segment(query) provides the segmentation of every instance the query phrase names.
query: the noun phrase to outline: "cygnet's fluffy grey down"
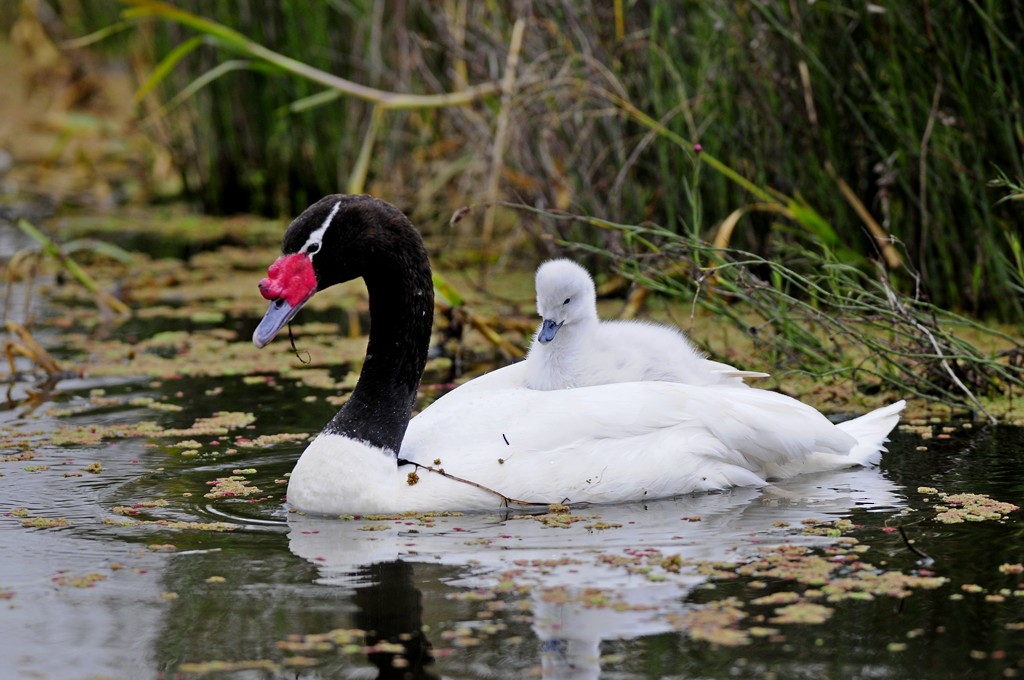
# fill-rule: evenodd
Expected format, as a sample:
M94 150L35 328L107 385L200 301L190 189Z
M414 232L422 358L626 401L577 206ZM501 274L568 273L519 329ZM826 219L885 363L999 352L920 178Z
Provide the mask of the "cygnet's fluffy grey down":
M537 310L542 320L527 356L527 386L533 389L550 390L614 383L644 381L665 381L696 385L743 384L743 378L768 377L765 373L743 371L722 363L709 360L678 330L664 325L637 321L600 321L597 311L595 286L590 274L581 266L566 258L544 262L536 271L536 294Z

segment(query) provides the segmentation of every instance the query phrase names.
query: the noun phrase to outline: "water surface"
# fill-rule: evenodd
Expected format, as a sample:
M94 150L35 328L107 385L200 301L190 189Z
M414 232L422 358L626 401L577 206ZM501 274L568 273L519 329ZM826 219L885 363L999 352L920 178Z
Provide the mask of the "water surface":
M1022 561L1018 512L1006 520L946 525L933 520L932 504L918 488L985 494L1000 500L1021 499L1024 438L1012 427L960 429L949 439L923 441L915 435L898 433L882 468L802 477L765 490L745 489L644 504L574 509L573 514L591 517L561 529L517 512L432 518L322 519L288 513L280 502L284 475L303 446L294 442L226 454L183 455L175 437L130 438L94 446L33 446L34 459L4 461L0 483L6 516L0 530L0 587L5 596L2 650L12 677L191 677L226 661L230 677L402 677L397 670L423 677L605 677L935 677L996 676L1019 669L1024 645L1021 577L998 568ZM718 562L741 564L774 545L800 545L824 554L840 535L871 547L860 558L903 574L931 573L949 580L936 589L916 589L908 596L828 603L835 612L822 624L770 624L773 606L748 604L773 592L806 591L808 586L777 578L710 578L698 567ZM187 427L225 397L206 381L180 380L170 388L196 395L184 412L154 413L145 408L107 406L56 419L39 411L21 418L19 408L3 412L6 432L158 418L166 427ZM733 629L773 628L779 631L734 647L693 638L686 615L730 598L746 602L747 619ZM268 499L204 497L213 481L238 471ZM65 380L57 402L73 406L95 398L95 383ZM154 390L146 382L106 383L104 397L124 403ZM227 386L235 409L267 408L261 390ZM803 533L808 520L850 519L856 527L821 535ZM175 528L158 524L116 525L139 520L228 524L233 531ZM63 518L66 527L27 528L12 510L30 517ZM925 565L890 528L900 524L933 562ZM644 555L679 556L679 572L664 569L657 560L635 561ZM314 637L338 630L372 631L371 638L325 638ZM113 510L153 502L167 502L126 516ZM367 651L376 638L397 640L399 646ZM310 413L294 427L316 430L318 413ZM103 471L84 472L95 461Z
M801 477L764 489L740 489L643 504L574 508L569 518L510 511L469 515L327 519L290 513L282 503L286 475L305 444L288 435L316 433L337 408L327 400L351 379L343 361L303 367L282 343L259 360L295 367L280 375L244 366L253 319L228 315L212 327L194 319L133 320L105 333L109 344L91 348L44 329L39 335L65 362L101 353L106 366L125 365L124 374L62 379L43 400L30 399L41 388L26 378L11 384L0 417L0 653L2 678L531 678L928 678L1011 677L1024 672L1024 587L1021 513L951 525L936 519L944 495L968 493L1017 504L1024 498L1024 432L1013 427L939 423L897 431L880 468ZM142 353L163 374L131 374ZM195 370L198 360L229 374ZM359 357L359 344L337 346Z

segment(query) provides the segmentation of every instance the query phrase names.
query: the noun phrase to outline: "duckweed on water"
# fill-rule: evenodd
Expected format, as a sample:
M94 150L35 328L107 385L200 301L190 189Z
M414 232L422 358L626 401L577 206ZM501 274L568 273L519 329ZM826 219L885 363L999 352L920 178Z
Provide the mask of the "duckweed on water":
M849 599L908 598L915 590L934 589L946 584L947 578L932 575L924 570L909 574L881 569L863 560L861 555L869 549L852 536L841 536L835 544L822 548L786 544L762 549L757 556L738 562L687 560L678 555L648 548L624 549L620 552L599 551L592 557L597 564L643 576L652 581L669 581L698 574L705 576L711 585L717 581L743 579L750 590L765 589L768 583L790 583L790 588L744 601L734 596L703 603L684 615L669 615L676 628L687 632L693 639L717 646L740 646L762 637L772 639L780 635L779 629L761 625L767 621L777 626L823 624L833 614L833 608L825 604ZM505 605L491 604L495 599L524 594L533 576L584 563L577 559L562 558L553 560L523 560L515 562L516 567L499 576L501 586L491 589L475 589L454 595L451 599L488 603L486 611L499 611ZM544 601L556 604L576 603L589 608L634 609L608 590L588 589L573 593L564 587L543 590L541 596ZM831 536L855 529L854 525L846 520L828 522L810 520L802 523L802 530ZM544 522L545 515L533 516Z
M162 430L158 424L152 421L145 421L140 423L124 424L77 426L73 427L63 426L55 428L50 437L51 444L58 446L74 446L93 447L98 445L105 439L115 439L153 437L161 435Z
M65 518L50 518L34 517L21 520L21 526L28 528L48 529L51 528L61 528L69 526L69 521Z
M686 630L692 639L708 643L715 646L726 646L730 647L746 645L752 641L749 632L738 628L739 624L747 615L742 608L742 603L736 598L726 598L680 616L674 615L670 621L677 630Z
M803 597L800 593L789 591L781 591L768 595L750 600L750 605L781 605L790 604L798 601Z
M38 456L37 452L33 451L26 451L21 453L7 455L0 458L0 462L23 462L32 460Z
M145 421L134 423L118 423L107 425L65 426L56 428L51 434L51 443L60 446L96 446L105 440L133 438L223 436L234 430L246 427L255 421L255 417L252 413L230 412L215 412L212 416L196 419L190 428L163 428L154 421ZM196 448L202 445L194 440L184 440L175 445L187 448ZM252 440L245 439L246 444Z
M65 518L60 517L56 518L36 517L32 517L28 509L24 507L16 507L4 515L11 517L18 518L22 527L39 529L60 528L69 526L69 521Z
M179 412L183 410L182 406L175 404L157 400L151 397L138 397L130 399L127 403L131 406L138 408L148 408L156 411L173 412Z
M307 433L282 433L271 435L261 435L255 438L238 437L234 440L234 444L240 448L252 449L253 448L263 448L284 443L296 443L305 441L309 439L311 435Z
M112 512L118 515L127 516L135 516L141 514L142 511L138 508L130 506L115 506L112 508Z
M210 522L180 521L160 519L156 520L149 520L133 519L143 514L143 508L164 507L167 502L154 501L149 503L142 503L132 506L115 506L111 509L114 514L132 519L119 520L114 518L104 518L103 523L110 526L127 527L153 526L177 530L219 532L230 532L239 529L237 525L224 522Z
M219 411L208 417L196 419L191 427L178 429L165 429L161 434L168 437L217 436L223 436L234 430L241 429L255 422L256 418L252 413L223 411Z
M205 675L213 673L236 673L242 671L264 671L268 673L276 674L281 671L281 665L269 660L245 660L241 661L210 661L195 663L183 663L177 667L181 673L200 675Z
M775 610L775 616L770 618L770 622L778 624L822 624L830 618L834 610L819 604L805 602L801 602L781 607Z
M170 529L219 533L224 532L232 532L240 528L236 525L223 522L206 522L184 521L157 520L150 522L140 522L140 524L151 524Z
M94 572L90 572L80 576L73 576L66 574L60 574L51 579L55 585L63 587L88 588L94 587L98 583L108 579L107 575Z
M954 494L938 493L941 504L933 506L936 513L934 519L945 524L950 524L966 522L977 522L1004 519L1006 515L1019 509L1016 505L995 500L983 494L964 493Z
M623 525L619 523L613 523L601 521L597 521L592 524L586 525L585 524L585 528L589 530L594 530L601 531L616 528L621 528Z
M513 520L531 520L539 523L548 528L568 528L578 522L584 522L599 519L598 515L579 515L571 513L569 507L561 504L555 504L549 507L549 512L542 514L530 514L516 515L510 518ZM613 528L610 524L606 528Z
M263 492L261 488L247 484L247 478L242 475L232 475L227 477L220 477L206 483L214 487L211 491L207 492L204 497L209 499L242 497L246 497Z

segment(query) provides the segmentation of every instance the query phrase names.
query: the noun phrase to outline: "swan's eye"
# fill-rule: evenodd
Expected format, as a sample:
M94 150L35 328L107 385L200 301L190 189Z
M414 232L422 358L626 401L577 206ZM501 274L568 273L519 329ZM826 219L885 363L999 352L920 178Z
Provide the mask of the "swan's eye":
M320 245L317 243L312 243L306 248L306 252L308 255L312 255L319 251Z
M571 302L571 298L566 298L563 303L563 305L569 304Z

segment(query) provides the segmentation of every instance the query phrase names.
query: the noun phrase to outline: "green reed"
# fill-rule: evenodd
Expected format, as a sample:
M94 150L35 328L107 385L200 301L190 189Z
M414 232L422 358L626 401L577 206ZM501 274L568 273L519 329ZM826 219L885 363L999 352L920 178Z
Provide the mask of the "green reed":
M831 250L786 246L765 257L735 248L720 248L694 237L653 225L629 225L587 216L530 209L540 219L554 224L576 222L619 236L624 249L609 264L637 284L675 300L707 310L718 320L733 326L752 340L761 361L777 375L793 370L822 377L851 380L862 391L879 390L961 406L994 419L982 402L983 397L1019 395L1024 388L1024 345L1020 339L972 319L939 308L921 297L898 292L881 263L871 272L842 262ZM607 253L584 242L564 244L591 259L608 258Z
M399 4L330 0L295 3L179 0L175 5L235 29L256 43L318 69L394 93L437 94L504 80L516 19L526 23L512 90L462 107L398 112L381 120L365 100L330 92L305 77L208 41L185 56L158 90L163 104L185 90L192 96L154 125L170 143L190 189L209 210L293 214L320 195L349 186L354 169L367 174L366 187L405 207L427 230L441 227L453 205L497 198L606 216L621 223L648 220L680 233L693 228L709 240L759 254L788 247L823 248L870 275L875 257L889 260L891 285L904 292L919 286L936 306L1014 321L1024 312L1011 248L1024 220L1019 205L1004 201L988 183L1002 171L1015 178L1024 175L1024 68L1020 70L1024 7L996 0L938 3L858 4L712 0L708 2L584 3L577 0L534 0L529 3L409 0ZM200 32L182 24L149 16L139 33L154 64ZM578 224L559 226L605 250L620 249L619 236ZM466 238L481 226L466 220L456 234ZM534 247L551 251L542 239Z

